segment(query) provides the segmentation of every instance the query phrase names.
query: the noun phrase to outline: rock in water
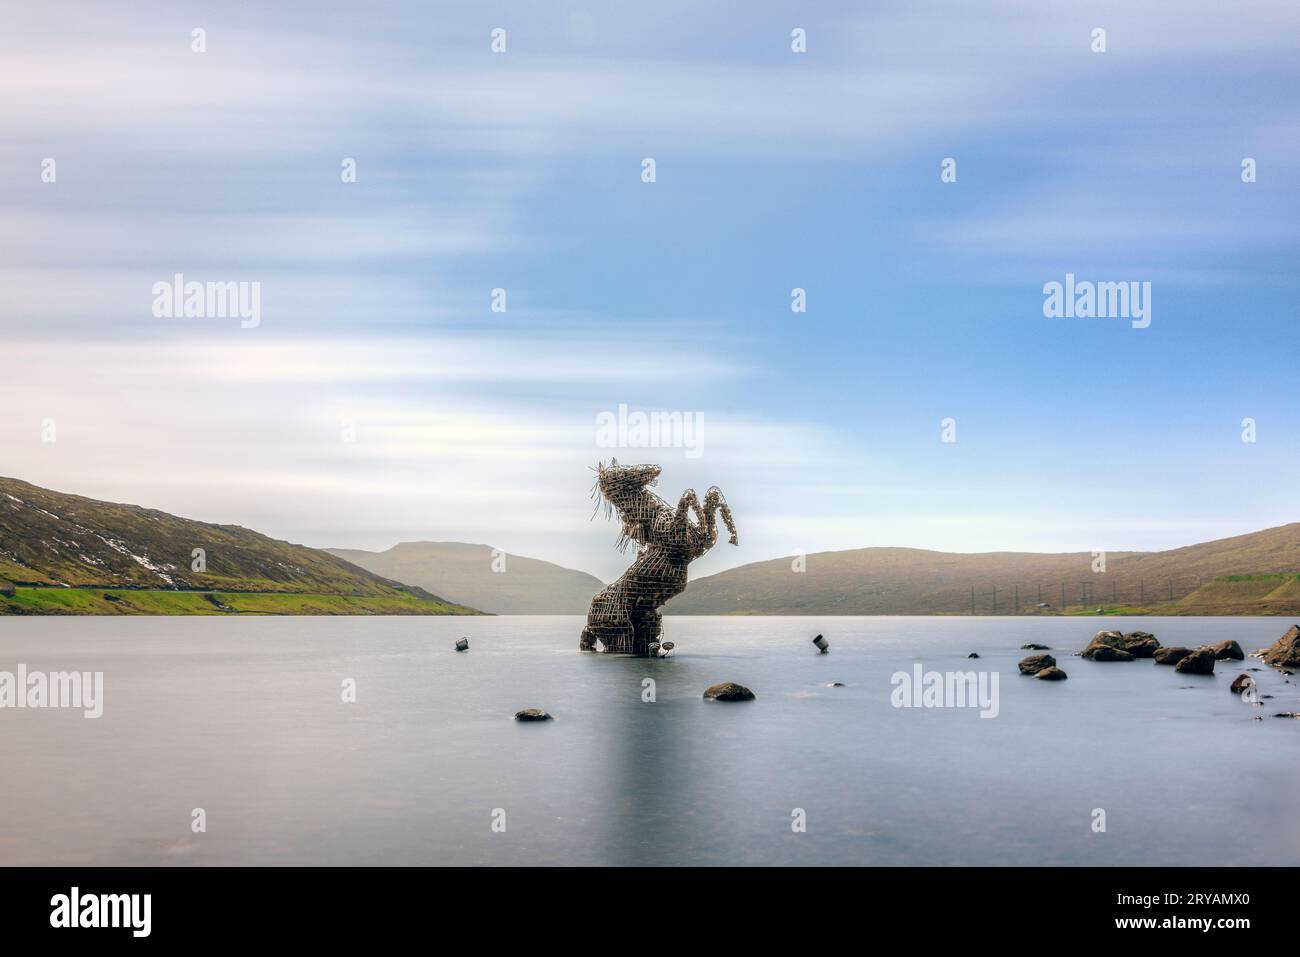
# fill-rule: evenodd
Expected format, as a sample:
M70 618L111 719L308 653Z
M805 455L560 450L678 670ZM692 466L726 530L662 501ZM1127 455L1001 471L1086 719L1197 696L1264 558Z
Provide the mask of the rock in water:
M1124 637L1121 632L1104 630L1096 633L1080 656L1086 658L1093 658L1098 648L1107 647L1114 649L1123 650L1124 646Z
M1021 650L1050 650L1048 645L1036 643L1028 643L1021 646Z
M1047 653L1029 656L1020 661L1018 665L1021 674L1028 675L1036 675L1041 671L1056 666L1056 659Z
M547 712L541 709L535 708L528 708L520 711L516 713L515 718L518 721L543 721L552 720L552 716Z
M1300 625L1293 625L1286 633L1264 652L1263 659L1267 664L1288 668L1300 667Z
M1210 651L1214 653L1216 660L1224 660L1228 659L1239 660L1244 660L1245 654L1236 640L1226 639L1215 644L1207 646Z
M1176 671L1183 673L1205 675L1214 674L1215 655L1210 649L1203 648L1195 650L1181 659L1175 666Z
M1239 695L1247 689L1253 686L1254 682L1252 678L1247 674L1243 673L1234 679L1230 687L1231 692Z
M813 640L813 644L819 649L820 653L825 654L828 652L828 643L820 633Z
M1130 662L1138 656L1130 649L1145 645L1145 639L1140 637L1138 641L1130 641L1120 632L1097 632L1088 643L1087 648L1079 652L1081 658L1090 658L1096 662ZM1156 650L1154 646L1154 638L1152 638L1152 651Z
M1128 652L1136 658L1148 658L1153 657L1155 651L1160 647L1158 642L1154 636L1145 632L1135 631L1124 636L1124 645L1122 649Z
M712 686L704 691L703 696L704 700L731 701L743 701L754 700L756 696L751 690L735 682L723 682Z
M455 645L455 650L459 652L467 651L469 647L469 643L467 638L460 638Z
M976 659L980 658L980 654L973 652L967 655L968 659Z
M1156 664L1167 665L1175 665L1181 660L1191 653L1191 649L1183 647L1162 647L1157 649L1153 655L1154 660Z
M1035 674L1035 678L1050 681L1055 681L1066 680L1068 676L1063 670L1058 667L1053 666L1042 669Z
M1112 630L1104 630L1098 632L1081 654L1082 657L1099 661L1128 661L1138 658L1152 657L1159 646L1154 636L1144 632L1133 632L1128 635Z

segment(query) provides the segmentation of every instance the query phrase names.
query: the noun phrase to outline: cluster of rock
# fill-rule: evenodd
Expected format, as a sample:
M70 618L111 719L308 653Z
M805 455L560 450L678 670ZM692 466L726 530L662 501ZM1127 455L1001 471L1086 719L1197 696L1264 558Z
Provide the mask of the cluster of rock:
M1069 676L1057 666L1056 659L1049 654L1035 654L1022 659L1018 664L1021 674L1031 675L1038 679L1053 681L1064 680Z
M1215 661L1228 659L1243 660L1245 656L1237 641L1229 639L1196 649L1161 646L1153 634L1137 631L1126 634L1111 629L1098 632L1080 654L1081 657L1100 662L1125 662L1143 658L1152 658L1156 664L1171 665L1179 672L1193 674L1213 674Z
M1267 649L1262 650L1259 654L1266 663L1281 668L1300 668L1300 625L1293 625L1286 633Z
M1091 660L1107 662L1120 661L1132 661L1138 658L1152 658L1160 647L1153 634L1136 630L1126 635L1119 631L1103 630L1096 634L1080 656Z
M1244 660L1245 656L1238 642L1228 639L1195 649L1161 646L1154 635L1139 630L1126 634L1115 630L1098 631L1079 656L1101 662L1135 661L1139 658L1151 658L1156 664L1173 666L1180 673L1213 675L1216 660ZM1271 646L1254 654L1269 664L1282 668L1300 668L1300 625L1294 625ZM1066 680L1067 676L1050 653L1030 654L1018 663L1020 673L1048 681ZM723 682L710 687L702 694L705 700L728 701L751 701L756 697L750 689L734 682ZM515 714L517 721L545 721L553 717L541 709L529 708ZM1232 682L1230 690L1235 694L1242 694L1255 686L1252 678L1243 674ZM1021 649L1047 650L1046 645L1028 644ZM460 639L456 650L466 650L468 639ZM1283 713L1276 717L1300 717L1300 713ZM844 687L841 682L832 682L826 687ZM978 654L972 653L967 657L978 658ZM671 644L665 643L663 647L670 650Z

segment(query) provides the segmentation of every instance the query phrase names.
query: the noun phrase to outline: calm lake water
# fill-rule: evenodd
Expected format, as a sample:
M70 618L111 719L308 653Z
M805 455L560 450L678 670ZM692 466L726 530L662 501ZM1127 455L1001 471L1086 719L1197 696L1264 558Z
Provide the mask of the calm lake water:
M1099 664L1072 657L1100 626L1148 630L1169 646L1235 638L1248 653L1272 643L1292 622L1284 619L668 618L666 636L679 646L672 659L652 661L577 653L579 618L57 618L0 620L0 669L104 671L104 715L88 721L77 711L0 709L0 864L873 864L1300 865L1300 721L1273 719L1273 712L1300 710L1300 682L1270 669L1257 673L1264 706L1245 705L1227 689L1232 678L1259 661L1221 662L1214 677L1187 676L1150 662ZM902 709L891 706L891 674L920 663L929 671L999 671L999 715L985 720L976 709ZM1049 644L1070 679L1053 684L1019 676L1016 665L1029 641ZM702 702L705 687L728 679L754 689L754 703ZM536 705L557 718L542 724L516 724L514 712ZM818 656L809 641L819 631L831 641L830 655ZM207 833L191 833L193 808L206 811ZM341 684L356 680L357 702L342 703ZM806 833L791 830L796 807L806 813ZM1091 830L1096 807L1106 812L1105 833ZM656 702L641 700L646 677L655 680ZM505 832L492 831L495 808L504 810ZM451 650L459 636L470 637L468 654Z

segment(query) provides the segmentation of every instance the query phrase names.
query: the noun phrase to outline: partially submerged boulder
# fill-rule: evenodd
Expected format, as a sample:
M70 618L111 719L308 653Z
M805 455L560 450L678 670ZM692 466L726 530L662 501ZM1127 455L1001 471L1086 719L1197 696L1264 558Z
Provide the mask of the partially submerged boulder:
M1200 648L1183 657L1175 666L1176 671L1189 674L1210 675L1214 673L1215 656L1209 648Z
M467 651L469 647L469 642L467 638L461 638L455 642L455 651L460 652Z
M1226 639L1217 643L1205 646L1214 653L1216 660L1224 660L1228 659L1237 660L1244 660L1245 654L1236 640Z
M967 655L967 659L977 659L981 656L977 653L973 652Z
M1300 625L1293 625L1288 631L1263 653L1263 660L1270 665L1287 668L1295 668L1300 667Z
M1254 686L1254 680L1247 674L1243 673L1234 679L1230 686L1230 691L1235 694L1241 694L1248 689Z
M1158 646L1155 637L1143 632L1135 632L1128 636L1119 631L1104 630L1097 632L1081 654L1082 657L1097 661L1131 661L1138 657L1151 657Z
M1104 645L1090 649L1091 653L1086 650L1083 656L1097 662L1130 662L1135 660L1135 656L1127 651Z
M1181 660L1192 653L1189 648L1179 646L1177 647L1162 647L1157 649L1153 655L1156 664L1167 665L1175 665Z
M1056 659L1048 653L1028 656L1018 663L1020 673L1026 675L1037 675L1040 671L1056 666Z
M1042 680L1053 681L1066 680L1068 676L1063 670L1058 667L1052 666L1043 669L1035 674L1035 678Z
M1123 649L1137 658L1151 658L1159 647L1159 643L1155 636L1149 633L1139 631L1135 631L1124 636L1124 644Z
M702 697L706 700L729 701L743 701L754 700L756 696L752 691L744 686L734 682L722 682L709 687L704 692Z
M538 708L527 708L516 713L515 718L517 721L526 722L545 721L552 720L552 716L547 712Z
M1124 650L1124 637L1122 632L1103 630L1096 633L1080 655L1085 658L1093 658L1097 649L1107 647L1118 650Z
M1021 650L1049 650L1050 646L1044 644L1034 643L1028 643L1021 646Z
M818 648L821 654L826 654L828 651L828 643L824 637L820 633L812 640L814 645Z

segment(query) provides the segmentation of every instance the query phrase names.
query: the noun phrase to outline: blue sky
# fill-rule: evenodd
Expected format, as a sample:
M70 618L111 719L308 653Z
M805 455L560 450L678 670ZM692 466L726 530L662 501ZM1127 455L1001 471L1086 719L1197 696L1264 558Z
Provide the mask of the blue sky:
M0 186L5 474L66 490L242 525L312 545L380 548L414 538L480 541L614 577L627 561L611 549L616 530L591 516L589 467L608 455L663 464L662 495L720 484L740 524L741 548L719 545L695 573L802 551L896 544L964 551L1167 548L1300 519L1294 480L1300 452L1295 384L1300 153L1300 8L1279 3L1000 3L749 4L417 3L236 5L212 3L47 3L15 13L0 39ZM179 272L194 280L261 282L262 324L153 317L150 286ZM1152 283L1152 322L1044 317L1042 285L1065 277ZM595 418L622 405L700 416L703 451L598 447ZM808 312L790 312L791 288L807 289ZM792 28L807 30L808 53L790 52ZM340 182L343 158L356 158L358 182ZM1242 158L1257 160L1258 182L1241 182ZM507 313L488 309L495 287L507 289ZM957 182L939 181L943 158L957 160ZM1257 420L1258 442L1240 441L1244 417ZM939 441L945 417L957 420L957 442ZM655 158L657 182L641 182L642 158ZM507 52L490 52L495 27L506 29ZM57 160L56 183L39 178L45 157ZM206 30L206 53L191 51L192 29ZM41 442L43 420L57 422L57 441ZM1106 29L1106 53L1091 51L1096 27Z

